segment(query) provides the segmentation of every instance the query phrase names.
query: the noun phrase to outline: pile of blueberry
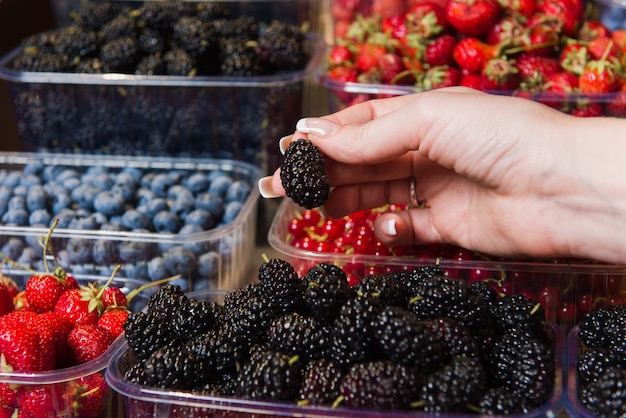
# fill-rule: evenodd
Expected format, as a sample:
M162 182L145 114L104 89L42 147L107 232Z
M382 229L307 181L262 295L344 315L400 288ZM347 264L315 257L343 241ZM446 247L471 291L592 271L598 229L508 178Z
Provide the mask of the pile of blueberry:
M52 252L60 266L74 274L109 275L117 265L123 265L117 276L152 281L180 274L182 279L176 282L184 288L204 289L218 278L220 265L228 265L233 249L242 246L237 241L251 239L236 232L220 235L218 228L231 224L254 194L252 186L261 173L252 167L247 172L229 164L206 167L164 168L115 167L106 165L78 166L31 161L25 165L0 169L0 230L0 250L4 259L13 261L24 267L44 271L41 232L50 228L54 220L58 221L52 235ZM10 227L25 227L19 233Z

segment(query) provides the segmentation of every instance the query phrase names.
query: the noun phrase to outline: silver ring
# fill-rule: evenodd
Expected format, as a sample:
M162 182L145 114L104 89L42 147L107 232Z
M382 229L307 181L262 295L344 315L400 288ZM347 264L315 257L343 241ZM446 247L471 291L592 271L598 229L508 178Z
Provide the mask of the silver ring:
M409 193L410 201L410 207L412 208L419 207L420 203L417 198L416 185L416 181L415 177L411 177L410 180L410 189Z

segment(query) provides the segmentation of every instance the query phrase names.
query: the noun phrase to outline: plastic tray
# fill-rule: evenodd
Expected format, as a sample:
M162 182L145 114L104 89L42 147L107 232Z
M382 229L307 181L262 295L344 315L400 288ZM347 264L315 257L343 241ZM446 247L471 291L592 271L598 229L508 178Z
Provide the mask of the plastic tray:
M128 367L128 345L122 344L114 355L105 374L108 384L122 396L127 416L140 417L167 417L182 416L193 418L210 416L235 418L290 417L376 418L380 417L405 418L423 418L432 417L432 414L387 411L376 411L337 407L338 408L299 406L293 403L252 401L234 398L207 396L184 391L173 391L146 387L128 382L123 377L123 370ZM506 415L512 418L531 417L554 417L562 410L563 393L561 376L564 346L562 331L556 326L551 325L555 338L555 370L556 376L554 390L552 396L547 404L526 415ZM194 292L189 296L212 301L222 301L224 293L214 292ZM438 416L461 418L475 418L481 416L476 414L442 414Z
M409 269L413 267L437 263L451 276L471 281L480 279L488 281L503 292L520 293L536 298L542 302L546 311L547 319L569 329L593 306L593 301L618 296L626 289L626 266L608 265L585 261L547 260L528 261L524 260L507 260L472 254L472 260L463 260L453 259L449 251L427 257L413 256L393 256L367 255L356 253L343 254L305 250L291 245L292 238L289 232L289 223L295 217L300 216L305 211L289 199L283 199L276 213L268 233L268 243L275 249L302 274L315 264L321 262L333 263L342 266L347 266L357 276L362 276L370 272Z
M176 282L189 291L193 288L229 289L238 287L247 279L249 255L255 246L257 222L258 192L256 182L262 174L258 167L244 162L228 160L134 157L54 154L36 153L0 153L0 173L19 173L24 178L32 178L31 168L39 172L73 170L79 173L104 171L108 174L116 174L123 170L138 170L143 176L198 173L206 175L220 171L228 174L233 180L241 180L249 185L250 191L235 217L211 228L191 233L171 232L158 232L148 229L117 231L112 228L94 229L67 224L55 228L52 234L53 250L63 268L74 274L109 275L114 267L122 264L117 276L149 281L179 274L183 276ZM36 266L43 256L42 248L39 243L40 237L47 234L48 226L11 226L0 223L0 251L17 263L26 249L33 254L32 265ZM186 262L176 262L164 273L156 268L149 270L151 262L155 264L168 254L181 254ZM94 249L103 246L112 255L93 257ZM130 199L125 209L141 208L141 200ZM167 196L170 212L176 208L176 196ZM78 219L84 219L76 202L72 204ZM135 192L134 199L144 192L145 187L139 187ZM12 196L18 193L19 186L11 189ZM53 206L47 206L51 216L58 216L52 211ZM61 188L71 187L67 182ZM83 254L82 248L91 249ZM48 185L56 183L46 180ZM115 220L112 215L107 220ZM146 215L150 220L153 215Z
M113 356L124 343L124 337L120 336L112 344L104 354L93 360L83 364L51 371L28 373L0 372L0 384L9 384L14 387L33 388L44 387L54 398L59 399L71 390L76 390L76 380L96 373L103 374ZM97 418L120 418L124 416L124 409L120 397L109 386L106 408ZM139 280L117 278L113 280L112 285L120 287L127 294L147 283ZM136 294L133 298L129 307L133 311L143 310L152 291L149 288ZM22 290L30 275L24 272L8 269L4 267L2 274L11 277ZM45 417L66 418L77 416L65 409L67 405L60 403L54 407L59 409L52 411ZM98 281L102 283L106 282L110 277L87 276L77 275L75 277L80 285L84 285Z
M302 114L304 101L304 80L313 74L322 61L325 45L320 35L309 31L306 40L310 58L304 70L267 76L242 77L206 76L187 77L177 76L146 76L122 74L88 74L14 71L11 63L21 50L19 46L0 59L0 79L7 81L14 112L19 140L18 151L134 155L175 156L232 159L253 163L266 172L273 172L280 164L281 156L276 143L277 139L293 131L295 124ZM258 5L272 2L249 2Z

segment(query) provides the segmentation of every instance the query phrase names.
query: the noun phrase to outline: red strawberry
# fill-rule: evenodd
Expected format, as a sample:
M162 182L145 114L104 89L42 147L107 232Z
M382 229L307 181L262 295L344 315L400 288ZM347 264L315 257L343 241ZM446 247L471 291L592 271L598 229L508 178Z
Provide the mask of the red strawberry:
M69 358L68 335L74 326L75 325L60 313L52 311L40 314L40 316L49 322L53 331L56 363L56 367L57 369L69 366Z
M115 338L116 338L124 332L123 326L126 321L128 317L128 310L125 308L114 308L105 310L100 316L98 320L97 325L105 329Z
M61 411L67 410L67 405L63 400L63 395L66 384L60 383L61 384L31 385L23 385L18 388L18 400L20 411L20 417L29 418L56 418Z
M104 289L102 293L102 303L104 308L115 307L126 307L128 303L126 295L119 287L113 286L109 286Z
M83 376L69 383L70 387L67 394L69 398L67 403L70 405L70 411L72 416L78 416L86 418L94 418L100 416L106 407L109 388L104 377L101 373L97 372L86 376Z
M604 57L604 59L609 60L612 58L618 59L621 54L620 49L613 41L609 36L595 38L589 41L587 45L587 49L592 59L600 60Z
M20 290L17 284L14 280L9 277L2 275L0 271L0 283L1 283L6 286L9 291L10 294L13 298L18 294Z
M618 29L620 28L613 30L610 35L611 38L620 49L623 55L626 51L626 29Z
M601 21L597 20L589 19L585 19L582 23L578 31L577 39L584 41L590 41L596 38L601 37L610 37L611 35L610 31Z
M614 96L612 96L609 102L605 106L606 111L608 115L619 117L626 117L626 92L622 86L622 90L616 92Z
M95 359L104 353L112 343L114 339L112 335L105 329L94 324L81 324L74 327L68 336L68 342L71 360L76 364L82 364Z
M506 14L510 14L515 16L520 15L527 18L533 15L537 8L537 4L536 0L498 0L503 9Z
M606 93L618 91L620 87L620 81L618 77L613 64L603 60L590 60L579 77L579 90L583 93Z
M4 283L0 283L0 316L10 313L14 310L13 298L9 289Z
M18 410L12 407L2 406L0 406L0 418L16 418L20 416Z
M511 16L504 16L495 23L490 31L487 35L486 40L487 43L493 45L501 44L509 46L519 46L521 36L524 31L524 26L515 18Z
M468 36L479 37L479 38L487 35L500 16L502 9L497 0L450 0L446 3L445 14L449 24L461 34Z
M4 407L11 408L15 408L18 406L17 399L17 393L16 389L12 385L8 383L4 383L0 382L0 404ZM5 370L0 366L0 371L11 373L10 367ZM7 367L6 365L3 367Z
M371 14L377 14L384 17L397 14L402 12L404 8L404 0L371 0ZM363 3L368 3L367 1Z
M571 73L565 71L561 71L547 76L543 87L543 91L537 100L556 109L563 111L567 111L569 107L571 99L571 94L577 89L578 83L578 77Z
M401 39L407 35L408 31L405 21L404 14L399 14L386 17L381 21L381 31L395 39Z
M4 352L8 364L12 366L15 371L38 371L51 370L55 368L54 333L50 324L33 311L15 311L0 318L0 352Z
M444 65L445 66L433 67L426 71L422 84L424 89L431 89L454 86L458 85L461 80L461 71L457 68Z
M576 103L575 108L571 111L571 115L579 117L598 117L603 115L603 109L602 104L598 102L588 101L581 102Z
M490 91L514 91L520 86L521 78L519 71L513 61L502 58L493 58L486 63L481 73L482 79L482 89Z
M552 57L528 54L524 53L516 58L515 64L519 71L523 81L527 87L534 87L543 86L549 75L561 71L559 63L557 59Z
M427 44L425 55L425 62L431 66L452 65L454 61L453 54L454 48L456 44L456 38L448 33L435 38Z
M482 89L482 78L480 74L472 73L463 73L459 82L459 85L462 86L477 89Z
M423 38L428 39L436 36L446 31L448 26L445 11L440 5L432 1L424 0L409 8L405 15L405 24L407 28L407 33L415 34Z
M355 58L355 64L358 69L363 72L366 72L374 68L377 68L378 62L378 57L386 53L387 49L384 45L377 43L370 42L366 42L358 46L358 52Z
M558 19L561 23L561 30L564 35L574 38L583 19L584 7L582 0L543 0L538 3L538 11L544 14Z
M455 46L453 52L454 60L461 69L473 73L480 73L485 63L496 56L498 52L498 48L496 46L487 44L476 38L472 37L467 37L460 40Z
M348 47L344 45L334 45L328 55L328 63L330 68L340 65L346 64L351 62L353 57L352 53Z
M591 57L586 47L579 43L572 43L565 46L562 50L559 56L560 66L565 70L573 74L578 75L582 74L583 71Z
M76 325L83 324L96 324L100 313L97 302L92 304L93 299L89 299L89 297L85 295L84 289L70 289L63 293L57 302L54 311L61 314L72 323Z
M39 275L34 275L30 277L25 286L25 295L29 306L38 313L48 312L53 310L56 303L60 296L66 289L65 284L61 282L58 278L50 274L43 274Z

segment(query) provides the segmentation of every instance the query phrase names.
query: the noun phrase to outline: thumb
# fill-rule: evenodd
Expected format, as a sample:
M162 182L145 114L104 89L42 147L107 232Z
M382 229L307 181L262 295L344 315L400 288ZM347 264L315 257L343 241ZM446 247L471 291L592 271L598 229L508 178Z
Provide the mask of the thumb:
M432 221L431 212L431 208L417 208L404 211L382 214L376 218L374 225L374 230L377 238L387 245L391 246L400 245L422 244L441 243L441 236L435 227Z

